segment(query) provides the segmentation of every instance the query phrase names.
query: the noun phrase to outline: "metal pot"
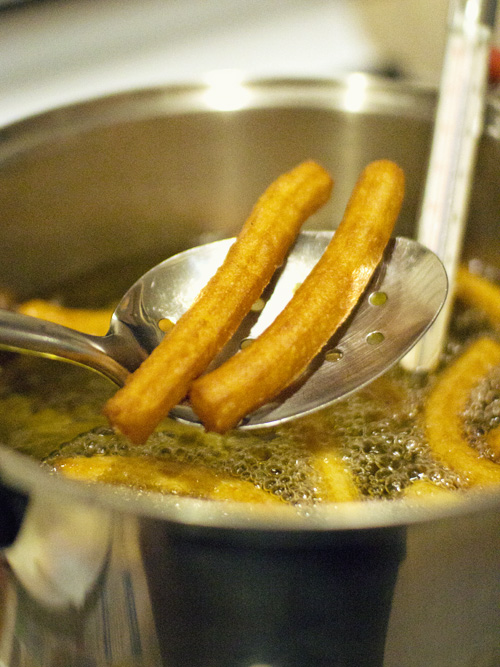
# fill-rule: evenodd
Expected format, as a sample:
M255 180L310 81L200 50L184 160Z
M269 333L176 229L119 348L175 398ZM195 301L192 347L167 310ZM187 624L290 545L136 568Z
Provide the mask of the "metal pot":
M486 493L463 502L423 508L394 503L374 502L318 509L305 518L285 509L271 515L243 506L122 494L47 475L36 462L0 446L0 474L3 482L1 536L5 547L0 565L0 663L7 665L73 666L260 667L423 667L492 666L499 664L500 554L500 495ZM353 74L342 81L279 81L174 87L124 94L53 111L3 129L0 135L0 283L27 297L113 261L127 268L115 290L125 289L139 271L182 247L236 232L256 197L276 175L310 156L341 175L332 203L313 219L314 227L334 227L359 172L368 161L385 156L396 161L407 171L408 191L397 233L411 236L425 171L435 100L434 91ZM466 255L492 261L500 251L497 217L500 208L499 106L491 100L482 141L465 248Z

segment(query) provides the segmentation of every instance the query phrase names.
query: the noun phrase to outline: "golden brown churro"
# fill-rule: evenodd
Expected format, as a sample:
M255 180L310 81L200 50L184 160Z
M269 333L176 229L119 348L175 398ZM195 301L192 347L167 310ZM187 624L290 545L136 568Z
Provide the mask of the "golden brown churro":
M455 293L456 297L473 307L477 308L483 311L491 323L495 327L500 327L500 287L489 281L485 278L477 274L472 273L466 268L462 266L457 269L456 278Z
M104 336L108 332L113 311L113 308L95 309L90 309L70 308L62 306L52 302L39 299L34 299L20 304L16 309L20 313L52 322L89 334Z
M190 397L193 408L207 429L219 432L224 432L237 425L241 418L274 397L300 375L350 313L364 290L381 258L400 210L404 192L404 178L402 170L393 162L382 160L367 165L356 184L342 221L322 257L287 305L265 332L248 347L242 350L218 368L195 381L191 388Z
M410 484L405 490L404 495L405 499L420 500L428 502L433 500L438 501L453 501L457 499L456 491L455 492L437 484L428 479L417 479Z
M96 482L126 486L133 489L153 491L178 495L217 500L259 503L285 504L279 497L257 487L250 482L227 475L219 474L207 468L153 457L139 456L95 455L91 457L83 456L60 458L53 467L68 477L88 482Z
M472 448L465 437L462 416L467 404L471 391L491 369L500 364L500 344L488 338L481 338L475 342L449 367L439 377L428 398L424 413L425 428L429 444L436 459L440 461L462 476L467 483L474 485L496 484L500 483L500 465L483 458Z
M311 161L307 161L277 179L259 199L221 267L200 294L195 302L160 344L105 406L105 413L114 428L136 443L144 442L161 420L186 394L193 379L201 374L233 334L280 264L304 221L329 199L332 187L331 177L323 168Z
M316 485L316 493L320 501L337 503L360 500L360 494L355 483L353 475L347 470L340 454L330 449L329 451L325 449L314 453L311 460L311 465L319 476L319 480Z
M500 426L497 426L488 432L485 437L488 445L494 456L496 461L500 463Z

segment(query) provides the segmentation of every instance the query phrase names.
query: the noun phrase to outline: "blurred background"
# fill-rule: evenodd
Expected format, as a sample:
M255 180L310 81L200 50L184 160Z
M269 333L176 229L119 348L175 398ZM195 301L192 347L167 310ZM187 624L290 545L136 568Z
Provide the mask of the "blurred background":
M291 75L328 76L355 70L382 72L428 83L438 82L446 28L448 0L63 0L0 1L0 123L6 123L53 106L133 87L195 80L214 70L229 69L241 70L251 76Z

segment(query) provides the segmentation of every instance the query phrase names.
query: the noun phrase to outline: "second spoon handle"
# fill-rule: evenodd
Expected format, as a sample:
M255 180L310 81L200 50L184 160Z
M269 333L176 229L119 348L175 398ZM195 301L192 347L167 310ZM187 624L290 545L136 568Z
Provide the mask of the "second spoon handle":
M452 4L428 172L418 225L418 241L436 253L443 263L449 278L452 296L455 271L460 257L478 144L482 129L491 36L496 12L496 0L455 0ZM446 337L452 301L449 297L437 320L423 338L403 360L403 365L410 370L429 371L437 365Z
M128 374L127 370L116 360L117 354L110 356L110 350L116 351L118 337L111 335L104 337L88 335L61 325L22 314L0 309L0 348L20 352L27 352L38 356L54 358L93 368L119 385L123 384Z

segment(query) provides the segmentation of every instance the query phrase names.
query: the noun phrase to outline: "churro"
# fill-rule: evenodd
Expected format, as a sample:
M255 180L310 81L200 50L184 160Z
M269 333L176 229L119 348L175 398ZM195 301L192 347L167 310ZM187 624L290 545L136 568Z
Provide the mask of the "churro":
M360 499L360 494L355 483L353 476L344 463L340 454L332 449L326 449L313 453L311 460L311 465L317 474L319 479L316 483L316 494L321 502L331 502L336 503L354 501Z
M324 169L312 161L307 161L277 179L259 199L221 267L202 291L193 305L181 318L153 352L129 378L125 385L107 403L104 411L113 427L136 443L144 442L158 424L178 402L184 398L193 380L201 374L234 333L271 278L275 270L283 261L303 222L329 199L332 186L331 177Z
M220 474L202 466L193 465L151 457L141 456L95 455L91 457L83 456L60 458L54 465L55 469L70 478L92 483L97 482L124 486L141 491L154 491L165 494L170 494L217 500L273 504L285 504L279 497L255 486L250 482L225 474Z
M113 308L93 309L71 308L63 306L53 302L40 299L34 299L21 303L15 309L20 313L62 325L88 334L104 336L108 331L110 327L110 323L113 312Z
M460 475L466 484L476 485L500 484L500 465L480 456L471 446L464 435L464 428L462 415L467 405L471 391L494 367L500 365L500 344L489 338L484 337L476 341L449 367L439 377L428 398L424 412L425 429L428 441L435 458L443 463Z
M387 160L372 162L364 169L354 189L343 218L331 241L320 260L273 323L251 344L213 371L197 379L191 387L190 398L194 410L207 429L222 433L237 425L243 417L276 396L306 369L310 362L349 315L368 283L381 259L399 213L404 193L404 174L397 165Z
M455 291L455 296L468 305L483 311L490 322L494 327L500 328L500 287L480 275L471 272L464 266L460 266L456 272Z

